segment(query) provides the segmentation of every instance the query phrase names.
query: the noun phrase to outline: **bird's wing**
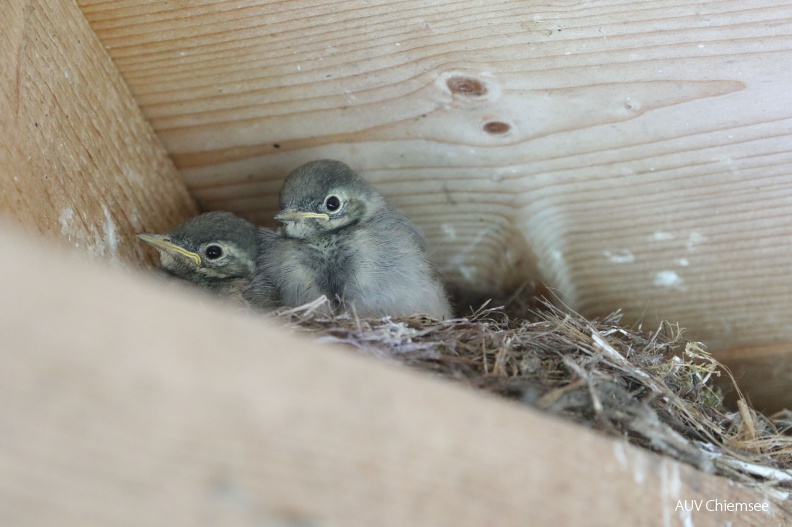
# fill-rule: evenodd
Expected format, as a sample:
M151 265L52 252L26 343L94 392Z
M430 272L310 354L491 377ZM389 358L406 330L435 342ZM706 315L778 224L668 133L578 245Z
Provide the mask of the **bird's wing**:
M383 215L383 227L389 229L393 229L393 228L404 231L422 251L426 251L426 243L422 232L412 221L399 211L395 210L390 210L388 215Z

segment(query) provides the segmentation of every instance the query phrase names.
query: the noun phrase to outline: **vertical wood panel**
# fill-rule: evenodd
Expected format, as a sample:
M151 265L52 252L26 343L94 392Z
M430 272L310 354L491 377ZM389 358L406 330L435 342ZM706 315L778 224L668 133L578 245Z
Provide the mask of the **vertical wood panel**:
M73 1L54 2L2 0L0 26L0 158L0 211L38 232L59 238L74 247L113 262L142 262L151 257L134 239L134 232L146 229L163 229L178 223L196 210L177 171L78 7Z

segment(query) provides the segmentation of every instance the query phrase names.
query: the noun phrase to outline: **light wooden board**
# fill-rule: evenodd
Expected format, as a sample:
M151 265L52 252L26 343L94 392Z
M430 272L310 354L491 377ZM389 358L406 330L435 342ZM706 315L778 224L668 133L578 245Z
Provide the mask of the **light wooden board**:
M573 308L591 317L622 309L630 322L643 318L651 327L661 318L679 322L714 351L774 344L792 352L792 325L785 323L792 295L792 67L792 3L788 0L662 0L654 2L490 1L274 1L230 0L169 2L142 0L80 0L80 5L185 178L192 195L207 208L233 210L270 224L282 178L295 166L318 157L341 158L360 170L424 229L440 269L448 279L464 287L488 291L511 288L524 281L545 282Z
M0 212L15 218L34 232L45 233L81 250L115 263L141 263L151 258L151 253L134 240L135 231L167 229L192 214L196 210L177 171L74 1L54 2L0 0L0 148Z
M52 248L43 249L10 234L7 226L0 230L0 243L16 256L0 259L0 335L0 524L7 526L238 526L292 527L545 525L740 526L770 527L789 525L788 505L749 489L535 411L346 350L305 340L259 317L237 313L162 284L80 261ZM716 500L738 503L767 503L768 513L686 512L678 508L681 500Z

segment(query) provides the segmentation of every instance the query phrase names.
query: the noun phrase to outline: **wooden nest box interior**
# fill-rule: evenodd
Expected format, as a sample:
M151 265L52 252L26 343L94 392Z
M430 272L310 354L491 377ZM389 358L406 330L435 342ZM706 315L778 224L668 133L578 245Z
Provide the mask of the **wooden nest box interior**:
M784 2L535 2L228 0L66 0L58 3L26 0L6 2L0 22L0 202L9 249L1 278L7 291L38 290L43 303L7 300L4 333L21 346L54 342L15 331L46 322L66 332L81 318L103 301L87 264L66 257L62 266L29 240L34 232L123 268L150 268L154 256L133 237L139 231L164 231L202 210L230 210L260 225L273 226L282 179L301 163L322 158L340 159L361 173L424 231L435 264L451 289L479 298L549 290L570 309L593 319L621 309L626 323L655 328L662 319L678 324L731 369L753 406L766 412L792 407L792 326L787 321L792 298L792 27ZM449 416L450 431L476 435L483 445L460 450L504 468L503 505L486 499L482 509L446 516L431 511L455 507L466 490L439 482L439 503L402 508L394 498L354 513L308 489L327 525L350 525L487 524L485 511L498 509L507 524L519 524L525 502L516 489L548 477L557 492L583 497L589 484L617 493L632 486L630 475L599 475L574 463L592 464L613 446L592 434L583 452L524 480L504 454L480 450L499 426L509 438L531 433L530 420L504 403L464 394L470 412L489 420L475 431ZM386 441L387 425L369 420L382 411L396 422L433 423L432 409L410 416L398 413L421 403L398 386L448 402L460 391L345 355L317 360L339 379L320 375L333 403L352 404L357 399L339 383L375 370L381 407L368 399L353 427ZM282 525L320 525L255 501L262 491L275 503L291 503L304 481L290 478L277 490L251 476L244 487L228 479L225 469L205 474L220 505L202 505L201 511L245 523L256 507L277 510ZM235 328L234 315L134 285L137 277L97 273L106 293L138 295L140 304L129 305L130 319L167 334L168 305L199 318L219 317L218 328ZM198 352L204 363L183 369L183 384L157 393L177 412L201 380L213 387L199 399L220 409L222 380L210 380L213 367L265 397L296 388L284 382L261 388L241 369ZM134 361L136 332L124 325L124 306L113 306L89 333L96 340L111 328L131 340L114 344L130 368L154 368L155 352ZM389 454L396 459L423 441L439 472L486 482L487 470L457 465L416 428ZM308 349L315 348L271 326L244 325L230 341L243 348L263 339ZM160 426L169 421L142 414L138 423L113 417L118 435L101 436L114 448L135 450L135 427ZM324 434L331 402L289 422L296 443ZM590 520L596 506L528 512L533 521ZM87 387L122 401L123 374L99 355L89 357L122 385ZM635 497L619 518L644 525L650 504ZM162 337L176 349L197 345L188 320L172 327L189 335ZM285 372L319 366L293 354L272 354ZM421 484L395 463L394 495ZM575 445L573 428L553 422L542 437L569 436L568 449ZM35 502L0 490L47 525ZM641 460L667 480L678 466ZM60 420L80 419L66 407L42 405ZM646 482L651 495L661 497L666 480ZM291 465L302 463L298 448L282 450ZM168 525L197 525L190 515L170 518ZM81 490L99 492L103 481L84 479ZM207 340L223 346L223 335L199 328ZM716 477L702 476L701 488L719 489ZM355 433L341 431L328 438L354 442ZM51 359L43 351L29 363L38 368ZM164 479L189 486L190 477L181 473ZM184 451L199 452L205 445L196 438ZM750 515L745 525L776 525ZM696 471L683 467L685 491ZM234 351L229 356L264 361L259 356ZM680 517L667 503L654 512ZM73 308L51 304L56 298L74 300ZM420 472L420 454L405 454ZM137 466L130 477L155 474ZM224 441L206 438L210 451ZM151 510L168 510L165 497ZM166 359L188 361L188 352Z

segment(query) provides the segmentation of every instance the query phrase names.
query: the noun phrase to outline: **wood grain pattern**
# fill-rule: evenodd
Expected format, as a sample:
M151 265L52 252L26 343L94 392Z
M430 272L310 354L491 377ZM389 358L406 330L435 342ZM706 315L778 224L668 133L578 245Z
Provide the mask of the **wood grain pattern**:
M0 211L36 231L58 238L79 249L114 263L144 263L152 254L133 239L135 231L167 229L195 212L195 207L177 171L74 1L54 2L0 0L0 118Z
M553 0L549 2L444 0L433 2L195 0L176 3L138 0L80 0L80 5L182 173L193 196L208 209L231 209L258 221L271 223L281 179L295 166L318 157L341 158L360 170L425 230L436 261L447 279L464 287L486 291L511 288L527 280L546 283L570 306L591 317L622 308L630 321L676 320L713 350L773 344L792 351L792 325L784 323L792 294L792 223L789 219L792 197L792 5L788 0L666 0L643 2Z
M302 339L257 317L237 313L150 280L91 265L49 248L44 250L0 228L0 245L14 250L15 258L0 258L0 335L0 506L0 525L38 527L65 525L113 527L146 525L189 526L344 527L585 525L742 526L772 527L790 524L789 504L599 434L521 406L343 350ZM677 509L679 499L768 503L769 513L685 512Z

